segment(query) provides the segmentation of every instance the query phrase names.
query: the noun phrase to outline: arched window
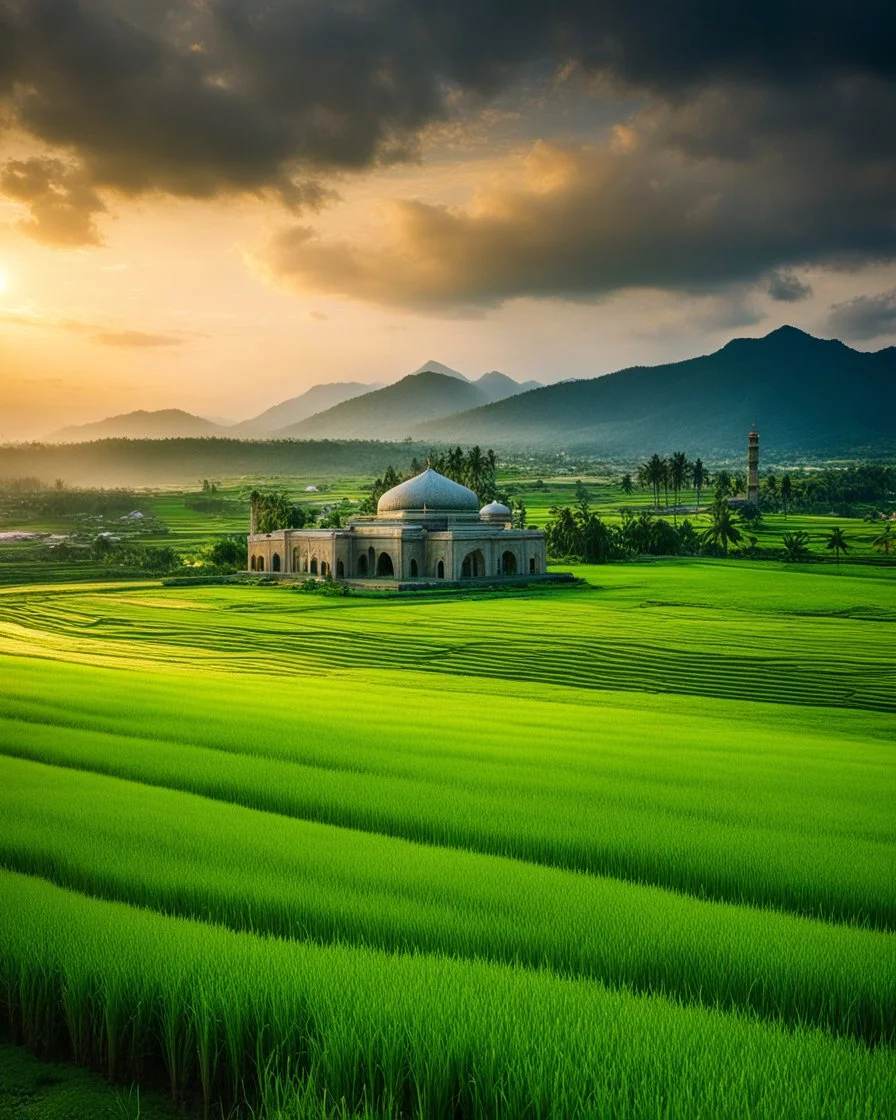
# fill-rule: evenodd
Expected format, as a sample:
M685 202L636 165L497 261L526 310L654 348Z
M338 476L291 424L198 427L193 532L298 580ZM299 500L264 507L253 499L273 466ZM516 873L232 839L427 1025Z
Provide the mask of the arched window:
M517 570L516 559L515 555L509 551L505 551L502 556L501 564L503 575L515 575Z
M265 562L263 556L259 556L257 563L257 571L265 571Z
M445 575L445 566L443 560L439 560L437 565L436 574L437 578L444 579Z
M393 562L391 556L385 552L381 552L377 560L376 575L379 577L392 577L394 574Z
M418 565L416 559L411 559L409 567L409 573L411 578L416 578L418 575Z
M312 557L310 564L310 574L314 576L318 575L318 563L316 557Z
M322 577L326 577L328 573L328 565L326 561L322 561L320 567L320 573Z
M537 570L535 557L531 557L529 561L529 570L530 574L535 574Z
M485 573L484 559L481 551L476 550L465 557L462 563L462 571L461 573L463 578L477 578L482 577Z
M275 552L272 557L272 563L271 567L273 572L279 572L281 569L281 560L279 554Z
M338 559L336 567L336 577L339 579L343 579L345 575L344 561Z
M368 574L368 557L363 553L358 559L357 566L357 573L359 577L366 578Z

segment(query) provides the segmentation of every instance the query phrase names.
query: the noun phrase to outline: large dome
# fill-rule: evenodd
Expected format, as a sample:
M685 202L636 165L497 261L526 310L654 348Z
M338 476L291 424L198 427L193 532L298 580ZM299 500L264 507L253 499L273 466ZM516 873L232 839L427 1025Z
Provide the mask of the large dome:
M425 511L479 512L479 500L473 491L428 468L421 474L386 491L378 501L377 514L396 513L406 511Z

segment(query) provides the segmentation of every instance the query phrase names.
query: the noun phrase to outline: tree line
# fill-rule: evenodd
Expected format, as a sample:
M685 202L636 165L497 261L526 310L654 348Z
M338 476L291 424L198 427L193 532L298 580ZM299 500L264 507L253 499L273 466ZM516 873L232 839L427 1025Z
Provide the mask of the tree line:
M822 513L833 512L842 516L860 516L859 506L891 506L896 496L896 467L877 464L859 464L841 468L829 467L783 473L779 478L774 472L765 471L760 480L760 505L767 511L788 515L794 511ZM696 506L700 507L703 496L708 493L718 502L745 491L746 479L745 473L722 468L710 473L699 457L691 461L685 452L677 451L666 457L654 453L632 473L623 474L620 484L624 493L631 494L636 487L652 492L655 508L672 506L674 513L679 505L682 492L690 488L696 490Z
M425 460L412 457L409 473L401 474L390 464L383 475L374 481L367 496L360 505L360 513L375 514L379 500L386 491L419 474L429 467L448 478L474 491L484 505L500 497L496 482L497 462L495 452L491 449L484 452L480 446L476 445L465 451L460 445L443 453L431 451Z

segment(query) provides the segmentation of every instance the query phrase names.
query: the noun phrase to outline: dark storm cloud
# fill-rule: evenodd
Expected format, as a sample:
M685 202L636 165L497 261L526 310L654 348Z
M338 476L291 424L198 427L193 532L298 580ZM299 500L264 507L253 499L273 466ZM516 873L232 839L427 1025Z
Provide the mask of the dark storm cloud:
M896 334L896 288L871 296L864 295L832 306L827 317L827 326L830 331L838 336L856 340L868 340L884 335Z
M693 288L760 278L771 270L811 261L888 256L894 249L893 215L896 6L883 0L863 0L850 6L795 0L686 1L575 0L364 0L181 0L0 0L0 92L13 125L67 157L68 179L56 168L52 185L15 196L31 204L35 236L93 242L102 189L135 194L154 189L191 198L243 192L272 193L294 209L319 207L331 197L322 178L415 157L422 128L542 75L562 71L592 97L638 96L643 102L635 150L573 157L562 189L510 191L498 207L473 215L408 204L394 219L393 242L375 253L286 233L269 247L264 267L296 284L315 274L336 290L404 305L489 304L520 294L584 296L632 284ZM374 271L390 262L407 273L384 283Z
M374 244L320 239L310 227L295 227L274 237L257 256L258 266L276 281L303 291L317 291L394 306L438 311L496 305L513 297L587 299L621 289L652 288L704 294L732 284L769 283L768 272L775 268L771 291L794 298L804 294L795 275L778 269L782 262L838 265L896 254L896 229L892 222L892 191L872 170L827 168L823 177L808 148L785 154L770 144L746 164L707 158L685 161L651 134L622 129L618 147L537 144L521 167L503 169L466 210L409 201L392 206L384 240Z
M296 164L307 169L359 168L412 153L419 128L446 113L451 88L489 97L517 78L530 63L575 63L625 83L675 94L723 78L789 82L833 74L894 74L896 18L892 4L869 0L853 5L847 17L840 5L799 2L738 2L724 6L704 0L670 6L666 0L584 2L519 0L510 7L505 0L369 0L363 4L341 0L270 0L220 0L204 3L114 0L1 0L0 90L14 85L13 111L21 125L40 139L72 149L84 159L98 181L137 191L149 187L200 196L228 189L281 188L291 180Z
M797 275L791 270L785 269L777 269L771 275L768 282L767 292L771 299L780 302L797 302L809 298L812 294L812 289L810 285L801 281Z

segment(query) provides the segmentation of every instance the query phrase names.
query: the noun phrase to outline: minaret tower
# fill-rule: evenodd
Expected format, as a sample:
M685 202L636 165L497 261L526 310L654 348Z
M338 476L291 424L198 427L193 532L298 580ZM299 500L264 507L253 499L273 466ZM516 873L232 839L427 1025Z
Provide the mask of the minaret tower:
M748 453L747 502L756 506L759 504L759 432L753 429L748 435Z

